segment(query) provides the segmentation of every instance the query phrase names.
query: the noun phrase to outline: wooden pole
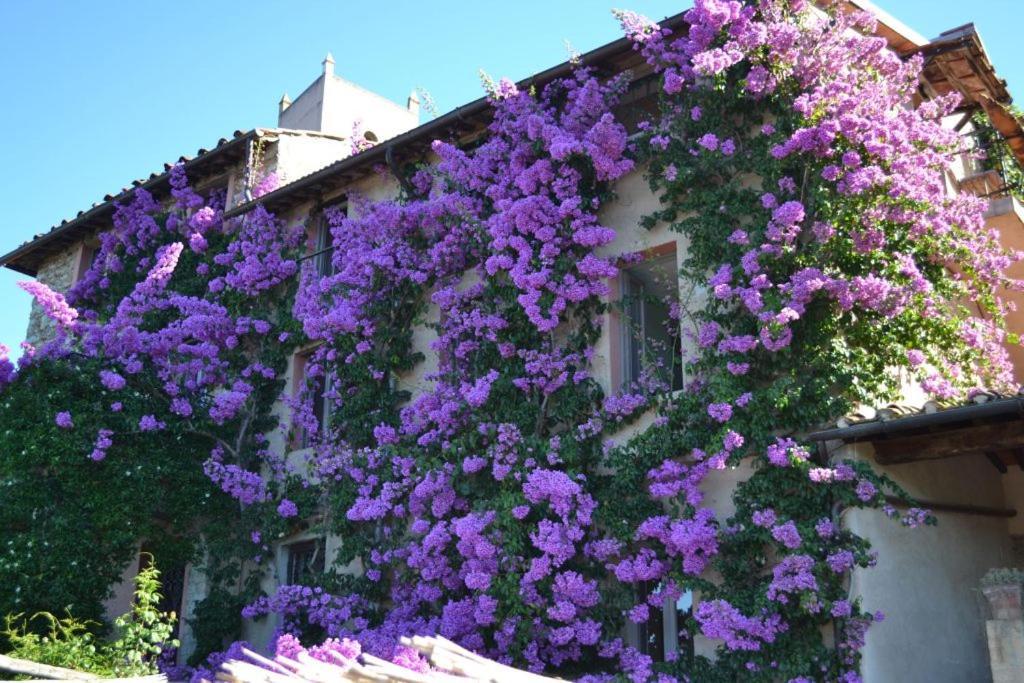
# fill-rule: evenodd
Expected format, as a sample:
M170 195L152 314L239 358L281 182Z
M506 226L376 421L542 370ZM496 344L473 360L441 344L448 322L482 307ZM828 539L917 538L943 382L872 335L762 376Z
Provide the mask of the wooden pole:
M36 678L52 680L76 680L99 679L97 675L65 668L12 658L4 655L0 655L0 670L12 673L31 676Z

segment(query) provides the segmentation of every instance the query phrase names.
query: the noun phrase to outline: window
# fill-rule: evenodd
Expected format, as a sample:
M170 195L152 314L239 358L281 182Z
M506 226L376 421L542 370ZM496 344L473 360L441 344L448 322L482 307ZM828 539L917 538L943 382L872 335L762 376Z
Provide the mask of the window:
M314 259L317 272L321 277L334 274L334 267L332 261L332 242L331 227L327 216L331 212L336 212L342 216L347 215L347 207L346 203L324 206L319 212L317 212L310 238L312 251L310 256Z
M312 355L312 351L298 354L295 359L294 386L295 395L306 392L312 396L312 412L318 426L321 430L329 423L331 403L327 395L331 387L330 383L322 374L316 377L308 377L306 371ZM306 448L312 445L314 435L303 428L297 437L296 447L301 448Z
M322 537L290 544L286 548L287 565L286 570L286 584L291 585L308 585L315 582L316 578L323 574L325 567L325 541Z
M82 243L74 265L73 281L76 283L81 280L94 264L99 253L99 246L88 242Z
M316 222L316 228L314 246L314 256L316 269L318 274L323 277L333 274L330 226L326 217L323 213L320 213Z
M200 195L208 205L215 206L222 206L226 198L230 182L230 178L229 174L225 173L218 176L208 178L200 182L195 188L196 193Z
M664 662L674 653L679 659L685 662L692 662L694 651L692 638L687 625L692 618L693 604L693 591L685 591L674 601L666 600L661 610L651 610L647 623L635 624L636 648L657 662ZM642 583L641 590L645 595L647 589Z
M312 404L312 410L318 426L322 431L326 425L329 415L329 402L326 396L327 388L325 379L322 375L310 380L308 386L313 395ZM303 446L309 446L308 434Z
M641 122L646 121L656 120L659 114L658 103L658 97L660 90L660 81L657 74L651 74L632 81L627 91L619 101L613 110L616 120L624 125L631 135L637 133Z
M670 306L678 300L678 279L674 247L671 252L652 258L623 270L621 276L622 332L622 386L627 387L641 378L645 370L650 371L673 390L682 389L681 347L678 322L670 316Z

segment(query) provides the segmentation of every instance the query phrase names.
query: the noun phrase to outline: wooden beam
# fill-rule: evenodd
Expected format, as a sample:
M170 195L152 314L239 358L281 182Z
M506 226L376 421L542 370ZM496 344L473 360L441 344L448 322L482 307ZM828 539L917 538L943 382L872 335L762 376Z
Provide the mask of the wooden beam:
M951 503L923 500L915 500L916 506L934 512L944 512L980 516L1004 518L1011 518L1017 515L1016 509L1010 508L1002 508L969 504ZM885 495L887 502L895 507L907 509L909 505L898 497Z
M70 669L43 664L14 658L4 655L0 655L0 670L16 674L32 676L44 679L57 680L72 680L99 679L97 675Z
M976 105L972 105L968 110L964 112L962 117L958 123L954 126L954 130L959 133L971 120L974 112L975 111L980 108Z
M990 450L986 450L984 454L991 464L1002 474L1007 474L1007 466L1002 461L996 453Z
M877 461L881 464L890 464L955 457L989 451L1014 450L1024 447L1024 422L1015 420L1010 422L967 427L929 434L917 435L874 442Z

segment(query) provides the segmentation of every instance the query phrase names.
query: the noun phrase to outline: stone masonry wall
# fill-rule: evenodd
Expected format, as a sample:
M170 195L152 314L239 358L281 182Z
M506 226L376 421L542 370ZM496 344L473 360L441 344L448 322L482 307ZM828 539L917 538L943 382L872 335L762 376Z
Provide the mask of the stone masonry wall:
M44 262L40 268L36 279L45 284L55 291L64 292L73 285L77 267L77 262L80 256L80 245L73 245ZM33 302L30 314L28 327L26 333L26 340L31 344L37 346L53 337L55 333L54 323L45 316L39 306Z

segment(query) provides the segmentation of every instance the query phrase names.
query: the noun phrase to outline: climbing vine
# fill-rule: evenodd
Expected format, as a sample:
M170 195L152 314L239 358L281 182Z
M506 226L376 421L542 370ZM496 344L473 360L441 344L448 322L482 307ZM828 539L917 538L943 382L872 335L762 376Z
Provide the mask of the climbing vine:
M60 362L32 363L0 397L0 445L0 488L3 492L0 513L0 581L7 588L0 597L0 614L71 611L79 620L103 621L103 601L130 562L138 562L138 544L143 538L167 569L183 566L194 555L190 537L197 519L231 514L230 500L212 495L216 490L202 472L202 458L191 457L202 445L183 437L162 441L141 435L124 436L122 444L109 450L107 459L99 464L83 455L92 451L95 429L113 425L95 405L99 395L93 382L100 364L86 359L69 359ZM70 409L75 429L64 429L54 423L54 414ZM133 396L124 396L125 413L135 413L140 402ZM139 460L137 452L146 452L146 461Z
M5 592L5 612L72 609L78 618L103 619L102 603L143 544L164 570L191 562L206 575L212 591L196 610L204 622L196 625L197 662L238 634L240 602L256 598L259 573L243 572L242 563L254 554L250 530L256 525L282 534L289 525L276 514L277 492L296 486L297 477L283 473L268 485L257 472L271 463L267 442L277 423L270 409L283 389L282 375L290 352L289 330L296 328L282 302L290 301L301 231L287 231L271 216L262 212L225 226L222 221L223 195L202 197L189 187L181 166L171 169L172 203L165 207L141 189L115 211L113 230L100 235L100 247L94 264L65 297L34 281L21 284L57 324L57 337L38 349L28 348L18 372L4 355L0 376L4 391L2 476L6 494L0 507L5 547L0 573L14 590ZM265 525L254 522L262 516L273 520Z
M107 392L134 390L143 400L128 426L122 412L81 420L71 409L53 410L56 429L95 431L94 462L135 431L204 439L204 472L214 484L237 501L239 526L250 534L227 555L256 567L301 518L341 540L335 561L314 585L286 585L247 604L243 617L284 616L275 647L283 654L328 637L310 653L368 651L422 669L424 662L397 644L399 635L437 633L504 661L596 680L615 670L639 682L658 675L705 680L857 680L858 654L879 607L849 597L849 573L875 564L869 543L842 526L844 510L866 506L899 516L889 500L906 494L863 461L841 461L800 441L801 436L858 405L896 399L911 380L944 402L980 387L1004 389L1012 384L1000 291L1020 288L1002 274L1013 261L983 223L983 201L945 194L944 174L962 144L939 120L956 105L952 98L915 103L921 60L900 61L861 15L826 15L800 2L699 0L678 36L629 11L617 13L626 33L660 79L659 113L631 137L613 113L629 83L628 74L606 82L583 67L533 93L502 80L489 88L494 117L484 138L471 146L435 141L432 158L402 179L399 197L379 202L350 196L350 213L330 212L332 272L300 264L304 234L259 208L244 218L223 222L218 202L196 195L176 168L172 208L160 206L142 191L120 210L92 271L65 299L38 284L26 284L62 331L31 365L87 357ZM617 231L600 221L620 178L643 172L661 205L642 225L678 232L686 248L678 278L696 296L666 302L681 359L647 363L625 387L610 387L596 374L596 350L611 316L629 317L612 304L611 281L645 254L618 254ZM658 662L621 639L624 624L643 624L689 591L699 598L683 632L715 643L716 654ZM307 349L304 388L286 400L293 418L280 425L272 416L289 353ZM740 470L731 513L711 507L704 495ZM900 519L910 527L933 520L913 506ZM288 458L298 432L310 446ZM686 382L671 392L677 369Z
M985 112L977 112L971 117L980 158L980 164L983 169L996 171L1000 176L1007 191L1019 200L1024 199L1024 171L1009 145L994 126ZM1021 120L1023 114L1017 107L1011 106L1008 112L1013 116Z

